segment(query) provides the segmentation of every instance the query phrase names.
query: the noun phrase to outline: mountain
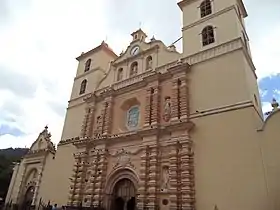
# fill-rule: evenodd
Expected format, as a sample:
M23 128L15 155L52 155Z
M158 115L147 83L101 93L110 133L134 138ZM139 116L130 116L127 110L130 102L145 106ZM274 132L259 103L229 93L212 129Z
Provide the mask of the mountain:
M14 148L16 149L10 148L6 148L8 149L1 149L0 152L0 203L1 201L1 197L4 201L8 190L8 189L11 177L13 172L13 168L14 162L20 162L21 158L28 152L28 149L24 148Z
M2 155L9 159L13 159L17 162L20 161L21 157L22 157L27 153L29 149L25 148L8 148L6 149L0 149L0 155Z

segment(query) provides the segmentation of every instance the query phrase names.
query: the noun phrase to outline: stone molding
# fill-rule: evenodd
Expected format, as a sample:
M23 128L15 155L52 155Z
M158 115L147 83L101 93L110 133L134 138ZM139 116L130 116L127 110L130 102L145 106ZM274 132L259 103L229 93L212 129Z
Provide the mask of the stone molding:
M250 56L249 56L248 52L246 52L244 44L241 37L239 37L231 41L220 44L208 49L204 50L192 55L186 57L182 57L179 62L177 60L163 65L155 68L155 72L151 70L135 76L115 83L107 87L97 90L93 93L89 93L87 94L71 100L69 102L78 100L83 97L86 100L92 100L98 96L102 95L109 90L116 92L116 90L123 90L118 92L120 94L123 92L128 92L138 88L132 87L135 84L140 83L145 86L145 78L159 73L161 79L164 80L171 76L170 74L163 74L170 68L169 72L173 71L177 68L173 68L179 65L177 64L180 63L189 66L211 59L243 48L245 56L255 75L255 67ZM77 106L83 103L83 102L72 106ZM141 85L135 86L137 87L141 87ZM73 107L69 106L68 108ZM113 93L116 94L118 93Z
M188 30L190 28L195 27L193 26L199 25L209 20L214 18L215 17L219 16L228 12L231 10L235 10L235 6L233 5L228 7L227 7L217 12L216 12L204 17L204 18L199 19L199 20L192 23L183 27L182 30L183 31Z
M83 77L84 77L89 74L95 71L99 70L104 71L99 67L95 67L97 68L93 68L85 72L84 72L81 74L75 77L74 80L75 81Z

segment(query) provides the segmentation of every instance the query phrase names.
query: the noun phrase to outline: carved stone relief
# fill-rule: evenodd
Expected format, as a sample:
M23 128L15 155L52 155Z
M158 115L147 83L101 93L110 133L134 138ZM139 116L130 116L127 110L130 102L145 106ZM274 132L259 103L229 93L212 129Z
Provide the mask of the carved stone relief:
M134 168L136 167L132 164L131 159L131 153L123 149L120 150L122 151L117 152L116 157L117 155L117 161L113 168L114 169L121 167L129 167Z

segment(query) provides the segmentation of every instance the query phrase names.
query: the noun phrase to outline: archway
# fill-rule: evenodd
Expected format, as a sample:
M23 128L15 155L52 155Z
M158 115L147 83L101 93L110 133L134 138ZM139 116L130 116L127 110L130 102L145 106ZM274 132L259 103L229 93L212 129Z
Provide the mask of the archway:
M106 209L111 210L135 210L136 208L137 192L138 188L139 178L136 174L133 169L129 168L119 168L110 174L107 180L105 194L106 192Z
M33 186L29 186L31 187L28 187L24 195L23 205L23 209L27 210L31 207L34 195L35 189L35 187Z
M124 178L120 180L115 184L113 192L113 204L111 209L114 210L135 210L136 200L136 190L134 185L132 181L126 178Z

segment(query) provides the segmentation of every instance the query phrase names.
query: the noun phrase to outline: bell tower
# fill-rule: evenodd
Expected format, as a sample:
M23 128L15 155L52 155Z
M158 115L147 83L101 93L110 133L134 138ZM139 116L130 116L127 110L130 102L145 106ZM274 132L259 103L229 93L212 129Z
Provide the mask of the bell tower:
M257 83L257 78L254 65L252 61L247 32L246 31L244 20L248 15L242 0L184 0L178 3L183 15L183 25L182 29L183 43L183 56L193 67L195 72L193 76L194 86L193 111L199 111L224 106L231 106L235 104L252 104L262 119L262 114L261 105Z

